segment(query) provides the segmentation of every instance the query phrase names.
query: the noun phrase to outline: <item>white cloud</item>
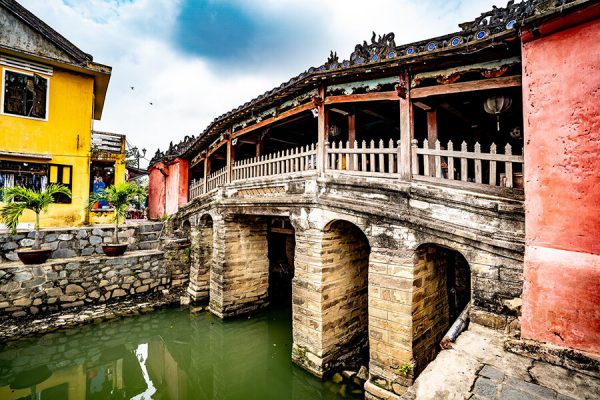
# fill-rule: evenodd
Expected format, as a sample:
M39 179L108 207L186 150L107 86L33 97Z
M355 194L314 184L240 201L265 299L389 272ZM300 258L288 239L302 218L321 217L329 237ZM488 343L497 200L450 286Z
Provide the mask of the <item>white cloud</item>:
M379 33L395 32L397 45L458 30L457 23L474 18L494 4L494 0L425 0L418 2L410 0L260 0L230 0L250 14L267 21L301 21L307 32L301 37L283 37L287 54L280 54L282 58L301 60L304 64L277 68L277 57L264 61L269 68L228 69L196 56L184 55L170 43L182 0L133 0L129 1L107 0L22 0L23 5L85 51L93 55L96 62L112 65L113 71L102 120L95 123L95 128L127 134L130 143L147 148L150 157L158 147L165 149L170 141L177 142L186 135L200 133L216 117L276 86L313 65L317 66L325 61L331 48L336 50L341 59L348 57L355 44L369 39L373 30Z

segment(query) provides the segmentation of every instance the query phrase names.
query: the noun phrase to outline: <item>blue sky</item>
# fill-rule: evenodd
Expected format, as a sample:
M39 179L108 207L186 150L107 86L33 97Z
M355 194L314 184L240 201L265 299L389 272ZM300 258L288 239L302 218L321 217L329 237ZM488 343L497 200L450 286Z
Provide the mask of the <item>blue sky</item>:
M19 0L23 5L83 50L93 55L96 62L112 66L113 70L102 120L95 123L95 128L126 134L130 143L147 148L150 155L159 147L165 149L170 141L177 142L186 135L200 133L216 117L274 87L312 66L318 66L326 60L330 50L336 50L341 59L347 58L356 44L369 39L373 30L380 34L394 31L398 45L459 30L458 23L473 19L493 5L504 6L505 0L198 0Z

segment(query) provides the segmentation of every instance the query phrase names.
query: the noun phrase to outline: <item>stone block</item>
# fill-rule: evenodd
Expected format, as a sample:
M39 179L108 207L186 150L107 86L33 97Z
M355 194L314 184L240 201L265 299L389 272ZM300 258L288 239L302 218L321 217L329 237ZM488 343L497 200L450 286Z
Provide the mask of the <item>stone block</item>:
M58 235L58 240L63 241L68 241L73 239L73 235L71 234L62 234Z
M26 297L21 297L23 298L16 299L13 303L14 306L23 307L27 307L31 305L32 304L32 300L31 299Z
M80 239L85 239L89 236L88 231L89 230L81 229L80 229L77 234L77 238Z
M23 271L15 274L14 275L13 280L17 282L27 281L28 280L33 279L33 274L27 271Z
M1 248L3 249L1 250L13 250L18 248L19 247L17 243L15 242L6 242L8 243L4 243Z
M92 245L97 245L101 243L102 243L103 240L102 237L95 235L96 236L91 236L89 239L89 243Z
M121 297L127 295L127 294L124 290L120 289L117 289L113 291L112 294L113 297Z
M53 242L57 240L58 236L57 234L51 233L49 234L48 234L44 237L44 241L47 243Z
M44 247L47 247L53 250L57 250L59 247L59 243L58 241L54 241L52 242L46 243L45 242Z
M20 244L21 247L32 247L36 240L32 239L24 238L26 239L22 239L19 244Z
M497 395L498 387L498 383L487 378L483 377L478 377L473 388L473 393L483 399L495 400Z
M55 251L54 251L52 255L52 258L56 259L65 258L72 258L77 256L77 255L74 250L70 249L59 249Z
M67 295L76 294L80 294L85 292L85 291L81 286L73 284L68 284L65 290L65 292Z
M14 251L10 252L5 253L5 256L8 260L13 261L18 261L19 259L17 253Z

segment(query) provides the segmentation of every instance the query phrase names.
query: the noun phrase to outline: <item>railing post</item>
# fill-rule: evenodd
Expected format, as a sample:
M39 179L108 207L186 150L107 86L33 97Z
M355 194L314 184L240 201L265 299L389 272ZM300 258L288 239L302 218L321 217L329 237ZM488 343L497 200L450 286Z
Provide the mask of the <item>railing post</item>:
M419 166L417 150L418 146L418 140L414 139L412 141L412 158L411 156L412 164L412 175L418 175L419 173ZM400 141L398 141L398 145L400 148ZM400 154L397 156L400 157Z
M210 172L210 160L208 154L206 154L204 162L204 193L207 193L208 191L208 175Z

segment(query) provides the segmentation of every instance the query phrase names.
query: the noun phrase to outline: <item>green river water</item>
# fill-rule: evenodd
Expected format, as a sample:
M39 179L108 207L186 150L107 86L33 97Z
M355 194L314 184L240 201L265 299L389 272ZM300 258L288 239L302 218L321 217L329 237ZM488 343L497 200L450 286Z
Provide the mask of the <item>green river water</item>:
M193 314L187 309L165 309L138 316L83 327L9 343L0 350L0 400L25 399L29 400L132 399L159 399L264 400L359 399L358 387L348 380L337 384L316 378L291 363L291 312L287 309L270 309L252 316L224 322L206 312Z

